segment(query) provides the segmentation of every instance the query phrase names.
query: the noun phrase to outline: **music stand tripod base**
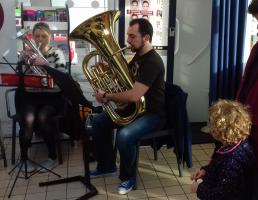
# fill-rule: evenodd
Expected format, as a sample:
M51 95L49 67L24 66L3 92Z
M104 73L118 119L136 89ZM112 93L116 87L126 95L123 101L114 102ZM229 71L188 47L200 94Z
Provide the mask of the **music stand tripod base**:
M90 183L89 168L89 148L88 150L89 144L89 137L87 133L84 134L83 135L83 140L82 144L83 148L83 152L84 168L85 172L84 176L78 176L70 177L62 179L52 181L44 182L39 183L39 186L46 186L58 184L76 182L80 182L86 186L86 189L90 190L84 195L76 199L79 200L85 200L90 198L98 194L98 192L95 186L94 186Z
M13 184L9 193L8 198L10 198L15 185L16 185L17 180L18 178L22 178L27 179L39 172L40 172L41 169L45 169L46 171L51 173L55 175L60 178L61 178L61 176L53 171L49 169L47 169L47 168L32 160L28 159L25 160L21 159L17 165L16 163L16 165L8 174L10 175L18 166L19 168L19 169L16 176ZM32 172L31 173L27 172L27 163L28 161L41 168L39 169L37 169ZM22 172L22 168L24 164L25 166L25 172ZM23 177L19 176L21 172L25 175ZM31 175L28 175L29 174Z
M85 185L89 192L88 192L84 195L76 199L79 200L83 200L88 199L98 194L98 192L96 188L87 180L88 179L82 176L75 176L73 177L68 178L57 180L56 180L48 182L43 182L39 183L39 186L46 186L58 184L67 183L76 182L80 182Z

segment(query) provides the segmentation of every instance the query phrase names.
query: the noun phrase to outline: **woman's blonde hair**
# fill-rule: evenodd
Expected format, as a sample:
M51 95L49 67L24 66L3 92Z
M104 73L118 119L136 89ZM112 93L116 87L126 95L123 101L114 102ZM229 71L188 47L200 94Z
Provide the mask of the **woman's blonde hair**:
M234 144L240 141L246 139L250 135L251 123L251 117L248 110L247 106L245 106L238 102L229 100L219 100L212 105L209 110L209 131L212 136L223 143L230 144Z
M43 22L38 22L40 23L36 23L33 28L32 32L34 33L36 29L38 29L48 32L49 35L51 35L51 31L49 25L48 24Z

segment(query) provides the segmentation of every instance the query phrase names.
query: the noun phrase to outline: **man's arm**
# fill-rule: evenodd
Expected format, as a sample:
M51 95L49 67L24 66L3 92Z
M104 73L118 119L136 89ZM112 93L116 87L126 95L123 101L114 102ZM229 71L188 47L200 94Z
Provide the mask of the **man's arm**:
M96 97L97 101L101 103L105 103L109 101L111 101L123 103L131 103L129 102L135 103L139 101L141 97L145 95L149 88L150 87L146 85L136 81L134 84L132 89L123 92L115 93L107 93L101 90L100 90L96 93Z

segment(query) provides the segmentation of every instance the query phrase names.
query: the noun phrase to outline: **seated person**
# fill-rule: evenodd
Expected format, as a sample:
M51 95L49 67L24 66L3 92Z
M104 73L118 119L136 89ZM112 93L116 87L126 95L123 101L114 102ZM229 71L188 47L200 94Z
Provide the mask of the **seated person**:
M40 135L42 135L46 143L48 150L48 159L40 164L48 169L52 169L58 165L56 151L56 141L55 139L58 135L56 124L53 120L53 117L63 109L63 97L61 91L55 84L53 89L41 88L25 88L25 90L16 95L16 106L17 112L21 114L20 127L20 137L25 137L25 146L28 147L31 141L33 133L36 129ZM33 38L40 51L47 60L48 62L38 56L35 57L33 52L29 50L21 53L23 59L31 65L47 65L63 72L66 72L65 66L66 62L62 51L54 47L50 46L51 32L48 24L40 22L35 25L32 32L33 34ZM36 168L28 162L28 172L32 171ZM47 74L43 67L38 66L39 72ZM32 67L26 72L31 74L36 73ZM41 172L45 172L45 169L41 169Z
M140 19L135 19L130 21L127 33L128 37L127 41L131 47L131 51L136 53L129 65L129 69L134 75L136 80L131 90L115 93L105 92L100 89L96 91L96 100L100 103L107 103L110 101L118 103L129 103L130 105L139 101L144 95L146 102L146 112L136 119L125 126L120 126L116 135L116 145L119 151L120 157L120 176L121 182L118 187L118 193L124 195L131 191L135 185L136 173L137 145L141 138L163 127L165 120L165 106L164 65L161 57L153 48L151 44L153 32L153 28L150 22L142 18ZM90 177L95 177L113 175L116 173L116 167L115 154L112 142L112 129L117 126L106 112L102 112L102 113L94 115L92 121L92 136L96 146L96 152L97 168L90 173Z
M251 118L246 107L237 102L226 100L220 100L212 105L209 112L209 131L212 136L224 145L214 153L209 164L203 167L191 175L191 180L194 181L190 190L197 193L197 197L202 200L230 200L228 199L240 200L251 199L252 177L254 173L255 161L255 157L253 149L248 138L250 134L251 124ZM198 179L202 179L202 182L198 183Z

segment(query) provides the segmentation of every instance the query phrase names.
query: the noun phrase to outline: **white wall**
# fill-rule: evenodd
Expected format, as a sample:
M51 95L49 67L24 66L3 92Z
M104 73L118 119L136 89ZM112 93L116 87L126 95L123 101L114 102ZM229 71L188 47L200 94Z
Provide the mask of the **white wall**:
M180 32L179 33L179 52L175 55L174 70L174 83L180 85L188 94L188 113L191 122L202 122L207 120L209 87L210 71L210 47L211 25L212 0L177 0L177 17L179 21Z
M17 50L15 36L16 38L16 34L15 15L15 9L14 0L7 0L9 1L4 0L0 0L0 2L3 8L4 12L4 22L3 26L0 31L0 45L1 43L0 53L1 61L4 61L2 60L2 56L8 49L9 51L9 52L6 56L7 59L11 62L16 62L17 60ZM6 68L8 69L10 67L6 66L2 66L2 64L0 69L2 73L5 67Z
M3 8L4 12L4 23L2 28L0 31L0 45L1 43L0 50L0 62L4 62L3 58L2 60L2 55L8 50L10 51L9 52L6 56L9 62L13 62L16 63L17 59L17 53L16 40L14 39L16 35L15 16L15 4L14 0L0 0L0 2ZM4 122L6 121L10 121L7 116L6 113L6 108L4 94L6 87L0 87L0 106L1 110L0 115L0 120ZM10 73L14 73L8 65L2 65L1 63L0 68L0 73L6 73L4 72Z

